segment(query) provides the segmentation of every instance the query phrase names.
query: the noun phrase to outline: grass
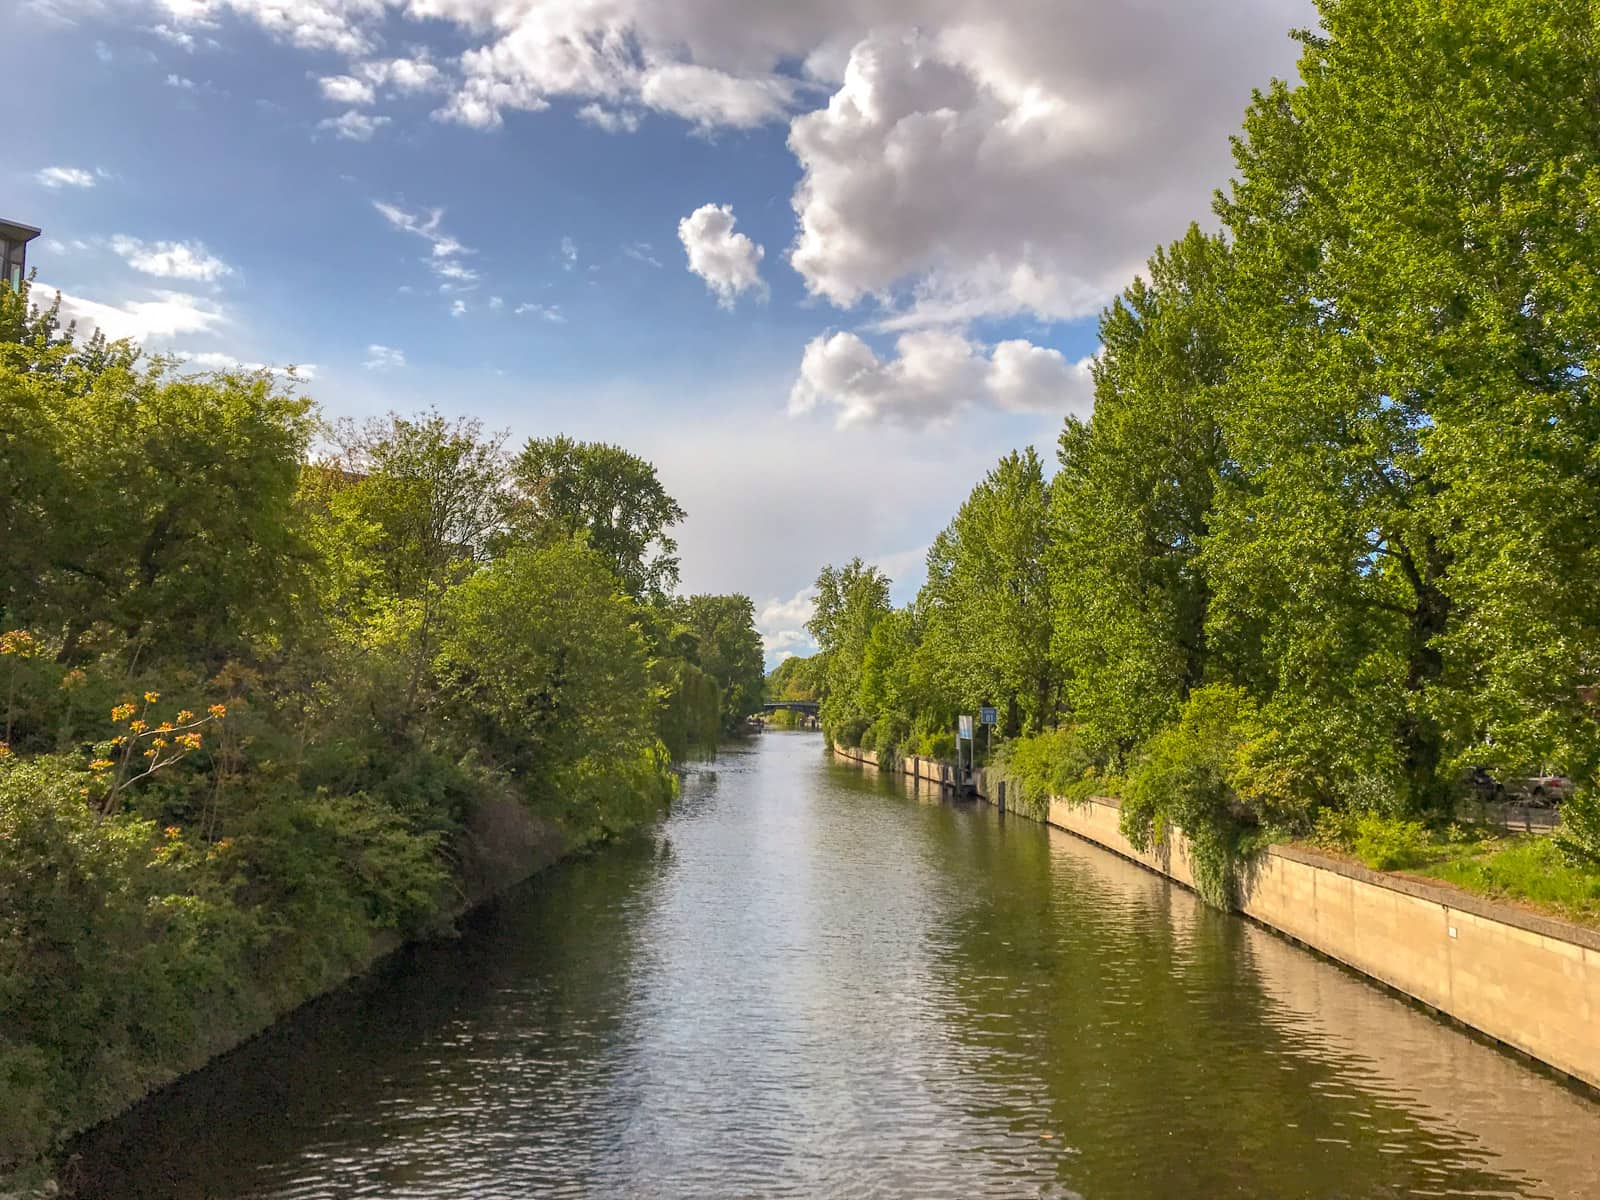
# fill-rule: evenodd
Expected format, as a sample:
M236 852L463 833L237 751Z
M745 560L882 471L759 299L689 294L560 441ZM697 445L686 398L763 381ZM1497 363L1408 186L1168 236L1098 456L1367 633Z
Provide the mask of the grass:
M1548 837L1521 835L1484 841L1477 853L1459 853L1427 866L1415 872L1487 897L1523 903L1558 916L1589 925L1600 926L1600 874L1570 864Z
M1320 824L1312 841L1315 848L1355 857L1375 871L1400 871L1445 883L1486 898L1510 903L1571 921L1600 928L1600 871L1571 863L1548 836L1506 833L1496 828L1456 824L1441 828L1369 815L1356 818L1331 816Z

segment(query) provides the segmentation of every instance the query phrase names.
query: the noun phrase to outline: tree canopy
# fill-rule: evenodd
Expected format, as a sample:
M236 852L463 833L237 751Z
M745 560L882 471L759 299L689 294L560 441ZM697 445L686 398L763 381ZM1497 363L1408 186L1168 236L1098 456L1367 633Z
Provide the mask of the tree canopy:
M679 581L678 547L668 531L686 515L663 488L652 465L620 447L557 437L531 439L511 462L510 477L515 498L509 522L514 534L543 544L584 535L591 549L602 556L629 594L637 598L665 596Z
M828 736L892 754L937 744L958 714L988 702L1005 709L1006 758L1039 788L1123 787L1125 829L1142 845L1176 822L1220 858L1272 830L1304 832L1323 811L1450 819L1465 771L1480 764L1507 775L1557 769L1584 785L1567 809L1574 828L1600 828L1600 725L1593 696L1600 681L1600 465L1600 407L1594 395L1600 311L1591 277L1600 225L1591 218L1600 179L1600 113L1594 16L1585 6L1505 0L1473 5L1412 0L1321 0L1321 28L1305 35L1297 83L1273 82L1256 93L1235 143L1235 175L1216 200L1220 231L1191 230L1163 249L1102 314L1093 416L1066 420L1051 480L1028 452L1006 458L978 486L929 553L928 582L911 606L889 611L886 583L824 570L814 631L827 656L822 708ZM1229 875L1219 868L1205 877L1219 896Z

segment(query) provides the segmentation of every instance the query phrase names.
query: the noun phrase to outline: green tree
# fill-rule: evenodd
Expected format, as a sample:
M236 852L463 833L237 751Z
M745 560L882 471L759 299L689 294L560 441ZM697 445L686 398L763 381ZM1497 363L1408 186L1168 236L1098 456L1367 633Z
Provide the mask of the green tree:
M530 440L511 463L510 476L515 495L510 524L514 536L531 539L536 545L585 535L590 547L604 558L629 594L637 598L666 596L678 583L677 545L668 531L685 517L683 509L664 491L653 465L619 447L602 443L586 443L559 436Z
M741 728L746 717L758 709L763 701L765 678L762 640L755 626L754 604L746 595L694 595L674 605L680 619L697 637L698 665L717 682L721 699L721 722L724 732L732 733Z
M819 654L808 657L793 656L783 659L766 677L765 694L768 701L790 700L813 701L819 700L824 683L825 660Z
M1005 709L1005 730L1011 734L1041 728L1054 719L1058 708L1060 679L1050 652L1054 618L1045 556L1049 537L1049 494L1038 455L1031 448L1003 457L973 491L951 524L936 538L928 556L928 579L918 600L926 621L925 645L941 689L956 705L968 711L991 702Z
M1103 351L1095 369L1096 401L1092 421L1069 418L1060 441L1060 470L1051 484L1052 533L1048 556L1056 612L1055 652L1067 679L1074 717L1092 729L1094 740L1126 751L1175 718L1180 703L1206 678L1211 649L1206 636L1211 587L1202 561L1216 478L1229 469L1218 414L1220 387L1230 379L1225 327L1228 308L1228 251L1222 240L1191 228L1185 238L1149 260L1149 282L1138 278L1107 310L1099 324Z
M632 604L619 594L605 558L570 541L548 547L516 549L456 586L449 595L434 669L451 704L439 716L450 725L467 728L473 743L484 747L493 762L524 778L536 768L550 770L588 758L600 762L633 757L655 740L643 639L634 626Z
M819 575L812 619L806 625L828 662L820 710L823 724L830 737L853 747L874 716L863 709L860 700L862 670L867 644L875 625L889 613L890 580L877 568L856 557L840 569L825 565Z
M486 436L475 420L450 421L434 412L412 419L392 415L360 425L345 421L334 428L336 452L307 473L307 492L324 518L322 542L329 555L347 557L337 579L353 590L333 603L363 620L383 614L390 638L404 642L403 708L413 712L438 642L440 621L448 594L486 563L503 525L507 472L500 436Z
M31 584L13 579L5 605L13 619L59 638L64 661L81 657L81 639L92 630L121 643L130 659L171 654L215 664L253 638L269 637L292 621L310 553L293 509L293 495L311 427L310 403L261 375L175 376L161 362L142 370L117 365L97 374L81 393L46 377L21 375L0 365L0 390L15 403L5 407L34 425L16 444L22 478L48 473L37 493L8 496L0 520L34 522L22 558L37 572Z
M1594 527L1600 508L1592 455L1599 431L1593 394L1596 300L1582 279L1600 236L1588 214L1600 172L1594 17L1585 7L1511 0L1475 5L1398 0L1325 0L1322 33L1307 37L1299 88L1280 84L1256 99L1237 145L1238 180L1219 208L1236 241L1230 338L1238 359L1225 429L1241 470L1219 494L1209 573L1219 587L1213 614L1218 632L1259 629L1269 716L1281 726L1311 786L1337 792L1363 777L1392 781L1413 807L1442 804L1452 768L1466 756L1511 762L1551 757L1580 772L1595 765L1594 713L1581 696L1598 660Z

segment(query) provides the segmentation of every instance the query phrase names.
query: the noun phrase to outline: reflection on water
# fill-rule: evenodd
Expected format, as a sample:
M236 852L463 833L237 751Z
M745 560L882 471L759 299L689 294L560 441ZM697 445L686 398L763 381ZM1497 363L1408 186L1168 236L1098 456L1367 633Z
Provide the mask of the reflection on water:
M1345 973L1065 834L937 799L825 760L817 736L772 734L690 779L675 813L653 836L552 872L472 922L459 941L417 949L83 1143L84 1195L175 1200L312 1197L744 1196L994 1196L1173 1197L1600 1196L1600 1106Z

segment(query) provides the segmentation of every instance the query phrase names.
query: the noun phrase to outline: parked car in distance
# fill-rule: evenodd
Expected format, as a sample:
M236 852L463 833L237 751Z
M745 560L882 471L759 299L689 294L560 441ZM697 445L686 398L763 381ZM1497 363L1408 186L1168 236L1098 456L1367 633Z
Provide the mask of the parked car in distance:
M1570 796L1574 786L1570 778L1557 774L1541 774L1516 779L1511 782L1509 789L1513 797L1526 803L1545 806L1552 805L1565 800Z
M1507 788L1483 766L1473 766L1462 774L1461 786L1476 799L1486 802L1499 802L1506 798Z

